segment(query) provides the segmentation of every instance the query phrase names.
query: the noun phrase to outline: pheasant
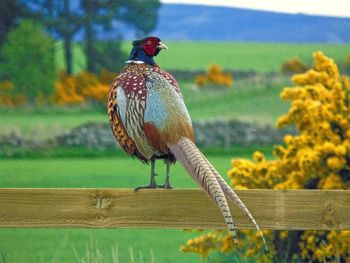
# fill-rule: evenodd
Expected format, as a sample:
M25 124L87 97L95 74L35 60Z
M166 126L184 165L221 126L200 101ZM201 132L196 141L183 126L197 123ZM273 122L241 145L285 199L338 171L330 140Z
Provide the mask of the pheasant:
M161 188L168 189L172 188L170 181L170 165L179 160L186 169L189 174L212 199L221 211L227 226L232 234L234 242L237 243L236 234L236 228L227 202L226 197L233 201L244 212L260 233L266 248L266 243L262 233L253 217L244 204L195 145L194 140L194 134L190 116L185 105L184 100L177 82L173 76L161 68L155 63L154 58L163 49L169 49L156 37L149 37L132 42L133 47L125 67L111 84L107 105L110 125L113 133L123 150L130 155L146 163L151 162L151 173L149 185L136 187L135 190L151 188ZM157 185L155 178L155 163L156 159L163 159L166 164L166 178L164 185Z

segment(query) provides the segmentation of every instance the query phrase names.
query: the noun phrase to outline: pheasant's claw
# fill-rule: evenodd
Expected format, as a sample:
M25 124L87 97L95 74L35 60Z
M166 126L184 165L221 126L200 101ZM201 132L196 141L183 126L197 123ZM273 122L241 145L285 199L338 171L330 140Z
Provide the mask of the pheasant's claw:
M157 184L148 184L150 185L142 186L141 186L134 188L134 191L137 191L141 189L156 189L158 187Z
M134 191L137 191L141 189L154 189L158 188L158 186L155 179L155 175L156 177L157 175L155 171L155 161L153 158L151 161L151 172L150 183L148 185L144 186L140 186L135 188Z
M158 185L158 188L167 189L175 189L168 183L166 183L162 185Z

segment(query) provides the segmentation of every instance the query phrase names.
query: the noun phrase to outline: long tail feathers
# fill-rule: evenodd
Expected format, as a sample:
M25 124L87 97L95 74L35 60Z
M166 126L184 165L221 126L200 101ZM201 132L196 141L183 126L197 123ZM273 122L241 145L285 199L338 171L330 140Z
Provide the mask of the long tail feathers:
M251 222L259 232L260 235L263 241L265 249L265 251L268 251L268 249L266 241L261 230L256 222L254 218L248 209L237 195L217 171L203 155L203 156L207 162L210 167L213 174L214 174L222 189L228 198L236 204L246 215Z
M234 243L237 243L236 235L236 228L227 202L223 191L220 186L220 185L207 162L198 148L194 145L192 141L186 138L182 138L176 145L167 145L176 158L178 160L182 163L188 172L193 178L208 194L212 198L216 204L220 209L224 217L225 222L228 228L232 234Z
M186 138L182 138L176 145L168 145L170 149L175 156L184 166L188 172L199 185L203 188L219 207L224 217L227 227L231 232L235 243L237 243L235 226L225 195L237 205L246 215L259 232L264 244L266 252L268 248L263 234L255 220L247 208L232 189L194 144L193 142Z

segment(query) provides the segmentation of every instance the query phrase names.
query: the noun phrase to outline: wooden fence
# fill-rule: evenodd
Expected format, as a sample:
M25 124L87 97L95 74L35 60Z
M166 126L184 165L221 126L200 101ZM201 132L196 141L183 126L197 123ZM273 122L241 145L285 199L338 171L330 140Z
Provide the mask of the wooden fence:
M201 190L143 190L135 192L131 189L74 189L70 188L60 189L46 189L0 188L0 227L30 227L121 228L225 228L223 219L219 211L215 206ZM350 191L346 190L242 190L237 193L252 213L261 228L280 230L285 229L312 230L329 229L350 230ZM230 203L233 215L238 227L246 229L253 227L244 215L234 204Z

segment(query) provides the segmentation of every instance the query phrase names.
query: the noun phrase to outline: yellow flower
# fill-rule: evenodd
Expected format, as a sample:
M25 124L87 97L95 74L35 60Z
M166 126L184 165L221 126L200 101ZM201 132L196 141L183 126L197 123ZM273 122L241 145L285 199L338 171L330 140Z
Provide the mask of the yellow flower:
M0 82L0 91L9 91L13 89L14 88L14 84L10 81L7 80Z
M218 65L213 65L208 68L208 69L207 73L202 75L197 75L195 78L195 82L198 87L200 87L204 86L208 84L213 84L220 85L224 86L228 88L232 86L233 84L233 78L232 74L224 73L223 74L222 68Z
M332 143L327 141L327 142L324 143L322 147L322 150L326 153L333 153L335 150L335 145Z
M293 136L289 135L285 135L284 137L284 141L287 145L291 143L293 139Z
M263 153L259 151L255 151L253 155L253 159L257 162L261 162L261 161L265 160L265 158Z
M287 231L283 230L285 231L280 231L280 236L283 240L284 239L288 237L288 231Z
M342 180L340 176L334 173L329 173L329 175L323 180L320 182L323 184L322 187L324 189L340 189L344 188L344 186L342 182Z
M346 147L342 145L340 145L336 147L335 150L335 154L341 156L342 156L346 155Z
M109 84L101 84L96 74L84 71L76 75L69 75L61 72L59 79L55 84L55 95L54 95L56 103L63 105L75 104L79 104L90 100L102 102L106 101L109 90Z
M306 240L307 240L307 243L312 244L314 241L314 237L315 236L311 235L309 236L308 236Z
M332 156L327 159L327 163L328 167L335 170L339 170L345 166L346 162L347 161L343 158L335 156Z

